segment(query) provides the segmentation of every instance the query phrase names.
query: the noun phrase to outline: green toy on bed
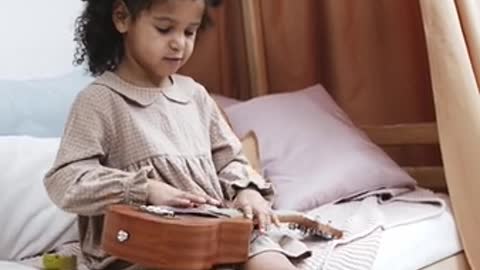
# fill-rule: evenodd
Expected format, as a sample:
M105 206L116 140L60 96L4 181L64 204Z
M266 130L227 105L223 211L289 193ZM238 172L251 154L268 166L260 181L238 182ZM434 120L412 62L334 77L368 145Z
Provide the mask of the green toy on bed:
M46 254L42 256L43 268L45 270L77 270L77 260L76 256L64 256L53 254Z

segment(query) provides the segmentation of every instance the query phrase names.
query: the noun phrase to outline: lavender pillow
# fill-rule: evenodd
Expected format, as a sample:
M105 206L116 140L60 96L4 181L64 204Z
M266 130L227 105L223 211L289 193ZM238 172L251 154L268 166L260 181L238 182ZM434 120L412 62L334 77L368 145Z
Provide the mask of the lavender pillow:
M273 182L277 192L274 207L282 209L305 210L365 191L386 187L412 186L416 182L406 173L377 146L368 139L364 133L354 126L350 119L336 104L321 85L316 85L300 91L260 97L228 107L225 110L237 135L241 137L253 130L257 136L260 150L260 155L265 177Z

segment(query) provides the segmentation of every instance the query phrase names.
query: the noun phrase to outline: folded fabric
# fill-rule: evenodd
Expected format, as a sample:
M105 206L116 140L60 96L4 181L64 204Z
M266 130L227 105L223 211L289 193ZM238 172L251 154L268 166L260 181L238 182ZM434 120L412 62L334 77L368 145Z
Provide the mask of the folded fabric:
M300 263L299 268L303 270L342 270L347 269L352 270L371 269L375 261L378 250L380 246L383 233L386 229L440 216L445 210L445 202L437 195L425 189L417 188L415 189L385 189L369 192L339 203L333 203L323 206L308 213L322 222L326 222L344 231L344 235L342 239L325 242L308 239L304 240L308 247L312 249L312 256Z

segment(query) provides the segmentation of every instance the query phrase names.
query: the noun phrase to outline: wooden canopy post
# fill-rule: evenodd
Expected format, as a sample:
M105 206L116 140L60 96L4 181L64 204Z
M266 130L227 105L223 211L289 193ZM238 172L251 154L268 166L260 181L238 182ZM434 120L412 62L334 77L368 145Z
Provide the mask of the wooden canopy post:
M479 91L464 34L455 1L451 0L420 0L425 31L432 78L435 106L441 148L447 184L456 220L467 257L472 269L480 269L480 235L478 231L480 227L480 107Z
M250 83L250 97L253 97L267 94L269 87L268 82L266 58L263 33L261 21L260 2L259 0L241 0L242 13L242 17L246 47L247 61Z

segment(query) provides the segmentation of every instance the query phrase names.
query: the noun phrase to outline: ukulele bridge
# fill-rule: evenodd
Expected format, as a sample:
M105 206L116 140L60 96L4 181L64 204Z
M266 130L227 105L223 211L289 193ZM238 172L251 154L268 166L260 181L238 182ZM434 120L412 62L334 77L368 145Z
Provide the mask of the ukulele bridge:
M165 208L167 207L148 205L150 206L143 205L139 208L143 211L157 215L164 217L170 218L174 218L175 216L175 211L171 209Z

